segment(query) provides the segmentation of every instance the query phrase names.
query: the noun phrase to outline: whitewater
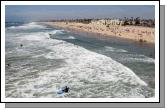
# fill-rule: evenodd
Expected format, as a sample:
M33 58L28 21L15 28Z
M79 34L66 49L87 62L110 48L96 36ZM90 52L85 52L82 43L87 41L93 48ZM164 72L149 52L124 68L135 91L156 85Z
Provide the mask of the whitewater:
M5 44L6 42L5 51L5 94L7 98L143 98L154 97L154 88L149 85L148 83L143 80L131 69L122 63L119 62L129 62L146 63L147 65L154 64L154 59L149 57L142 54L141 55L129 53L128 48L127 50L106 45L99 48L94 51L90 49L93 46L84 47L82 42L80 46L76 44L80 42L75 43L72 42L79 40L76 36L69 33L61 29L57 29L49 27L33 22L34 23L23 24L19 26L11 26L6 28ZM57 94L57 90L67 85L70 89L68 93L61 95ZM115 57L110 57L107 52L112 53ZM114 59L121 55L118 61ZM23 47L20 47L20 44L23 44Z

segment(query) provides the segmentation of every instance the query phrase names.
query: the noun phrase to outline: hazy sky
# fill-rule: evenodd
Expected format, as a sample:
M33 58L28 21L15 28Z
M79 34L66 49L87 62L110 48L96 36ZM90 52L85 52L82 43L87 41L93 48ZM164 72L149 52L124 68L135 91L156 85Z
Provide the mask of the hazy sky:
M76 5L78 6L70 5L46 5L7 5L5 8L5 15L6 21L30 21L45 20L58 19L85 18L108 18L115 17L119 18L128 17L137 17L149 19L150 18L154 18L155 11L155 7L150 5L142 5L144 6L138 5L105 5L101 6L93 5L90 6L86 5Z

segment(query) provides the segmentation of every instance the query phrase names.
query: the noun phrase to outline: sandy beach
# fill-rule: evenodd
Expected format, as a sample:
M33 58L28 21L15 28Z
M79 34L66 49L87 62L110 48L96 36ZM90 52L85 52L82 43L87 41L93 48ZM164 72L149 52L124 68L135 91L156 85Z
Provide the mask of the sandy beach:
M113 27L100 26L92 23L86 24L82 23L70 22L46 22L44 23L53 27L59 27L64 29L68 29L70 30L86 32L98 34L108 36L124 38L133 40L141 42L154 43L155 43L155 28L146 27L136 26L111 26Z

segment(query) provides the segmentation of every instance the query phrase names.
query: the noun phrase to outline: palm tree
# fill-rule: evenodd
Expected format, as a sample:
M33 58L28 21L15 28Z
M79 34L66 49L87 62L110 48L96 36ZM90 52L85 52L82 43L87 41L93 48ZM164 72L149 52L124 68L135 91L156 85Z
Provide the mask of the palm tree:
M127 19L128 18L124 17L124 25L128 25L129 24Z
M135 20L135 25L139 25L140 23L140 17L137 17Z

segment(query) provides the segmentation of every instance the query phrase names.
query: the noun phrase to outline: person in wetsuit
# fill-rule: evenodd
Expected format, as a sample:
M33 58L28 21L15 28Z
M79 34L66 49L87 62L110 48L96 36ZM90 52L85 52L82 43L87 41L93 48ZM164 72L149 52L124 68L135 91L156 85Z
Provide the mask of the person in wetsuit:
M20 44L20 47L23 47L23 44Z
M69 87L65 86L65 87L62 91L66 93L70 92L69 91Z

